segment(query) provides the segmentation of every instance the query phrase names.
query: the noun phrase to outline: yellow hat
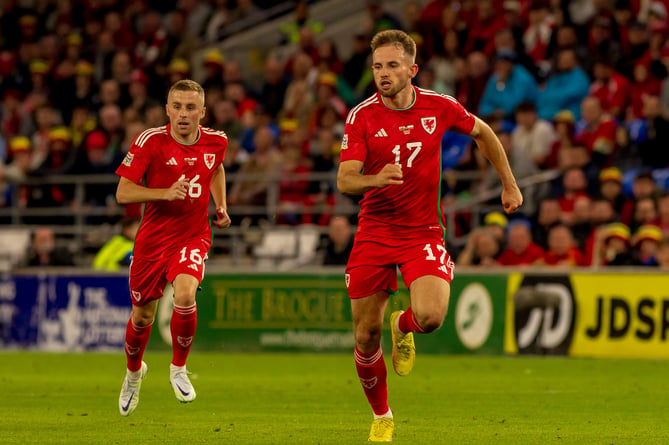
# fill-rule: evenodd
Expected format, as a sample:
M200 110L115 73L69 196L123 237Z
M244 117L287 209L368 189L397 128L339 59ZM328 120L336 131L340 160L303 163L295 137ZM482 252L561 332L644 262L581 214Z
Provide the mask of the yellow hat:
M327 73L323 73L318 76L318 84L322 84L331 86L335 88L337 87L337 77L334 73L330 72L325 72Z
M24 136L18 136L11 139L9 143L9 147L12 152L25 151L30 150L32 145L30 139Z
M635 245L645 240L649 240L657 242L661 241L663 237L663 234L661 230L658 226L651 224L645 224L640 227L635 234Z
M168 67L171 74L172 73L177 73L186 74L190 72L190 65L188 61L184 59L180 58L173 58Z
M71 142L72 137L70 129L64 126L57 126L52 129L49 134L49 139L52 141L58 140L66 142Z
M77 46L82 46L83 42L83 40L80 34L74 33L72 33L67 36L67 43L68 45Z
M223 55L221 51L215 48L213 48L204 53L203 58L203 64L213 64L217 65L222 66L223 62Z
M292 132L296 130L299 126L299 121L296 119L281 119L279 123L279 127L281 132Z
M599 175L599 181L602 182L608 181L612 181L620 183L622 182L622 172L618 168L614 167L610 167L602 170Z
M605 226L605 235L604 239L607 240L611 238L617 238L629 243L630 237L630 230L626 224L620 223L612 223Z
M575 118L573 114L570 110L564 110L560 111L554 116L553 121L556 122L560 122L569 123L573 124L575 122Z
M415 41L416 45L421 45L423 42L423 38L421 34L417 32L412 32L408 34L412 37L412 39Z
M503 214L499 212L489 212L484 218L484 225L496 225L504 228L507 226L508 222L507 218Z
M44 74L48 72L48 67L47 63L43 60L39 59L35 60L33 60L29 65L29 69L31 73L40 74Z
M84 60L80 60L75 66L75 74L77 75L86 76L90 76L93 74L94 68L93 70L93 65L89 62Z
M37 24L37 17L33 15L29 14L25 15L24 15L19 18L19 25L22 26L33 26Z

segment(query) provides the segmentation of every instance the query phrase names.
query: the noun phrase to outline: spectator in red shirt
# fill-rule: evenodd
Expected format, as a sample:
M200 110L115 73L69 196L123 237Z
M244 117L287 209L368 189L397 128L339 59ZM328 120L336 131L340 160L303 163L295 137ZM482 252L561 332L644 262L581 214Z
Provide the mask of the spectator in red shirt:
M632 199L627 200L623 206L621 213L621 221L631 227L634 218L635 210L638 200L653 196L657 189L652 173L648 171L641 171L635 178L632 184Z
M534 264L545 265L571 266L573 267L585 265L583 254L575 247L574 239L570 228L564 224L556 224L549 229L548 240L548 250L544 253L543 257Z
M575 200L580 197L587 196L585 191L587 187L587 180L584 171L578 168L570 168L564 172L563 181L564 193L557 199L563 213L563 220L569 220L574 209Z
M497 259L498 264L506 266L527 265L532 264L543 257L543 249L532 242L532 239L529 222L525 220L514 220L509 224L508 231L508 246Z
M657 204L655 199L653 196L649 196L637 199L634 211L633 221L630 225L630 229L634 230L644 225L651 224L657 224L658 218Z
M309 181L303 178L295 179L294 176L309 173L310 169L301 162L301 154L299 148L288 147L283 150L283 160L280 174L282 178L279 183L279 201L277 211L277 223L293 225L299 224L302 220L300 216L303 203L306 197L306 193L309 186Z
M633 78L633 71L635 66L640 63L648 65L650 58L649 51L649 35L647 27L645 23L637 20L630 22L628 28L621 33L621 38L625 39L625 31L627 32L627 36L628 41L623 40L623 44L625 48L625 56L620 62L618 66L618 71L623 75L629 78Z
M466 108L474 112L478 112L480 102L490 74L489 60L482 52L476 51L471 53L467 57L465 71L466 75L459 79L456 89L457 91L457 100Z
M547 52L553 29L554 23L547 4L543 2L540 1L531 3L529 14L529 23L523 35L523 43L526 51L537 65L547 60Z
M592 202L592 205L590 213L590 219L591 231L585 243L585 247L583 250L586 264L593 264L595 254L594 254L596 246L597 236L601 230L605 225L613 223L617 221L615 212L610 202L605 199L601 198Z
M648 116L644 112L644 105L646 97L650 96L659 97L661 93L662 85L662 81L656 78L649 73L649 69L647 65L643 63L637 63L634 67L633 75L634 79L634 88L630 88L629 99L629 103L625 119L627 121L634 119L642 119ZM652 118L656 116L649 116Z
M540 204L536 224L534 225L533 236L534 241L545 250L548 246L548 234L552 226L562 222L562 210L557 200L553 199L544 199Z
M627 104L630 91L630 82L623 76L615 71L611 60L603 57L596 61L593 67L593 72L594 80L590 88L589 95L599 99L602 111L609 114L615 118L620 118Z
M579 124L576 134L576 142L585 146L593 156L593 161L600 166L607 166L611 163L615 150L615 145L617 125L613 119L602 110L599 99L595 97L589 96L583 100L581 106L582 120Z
M494 50L494 38L496 33L506 27L506 22L504 15L496 14L493 8L493 2L490 0L478 0L476 3L476 25L470 28L466 44L463 53L468 54L473 51L481 51L489 57L493 56Z

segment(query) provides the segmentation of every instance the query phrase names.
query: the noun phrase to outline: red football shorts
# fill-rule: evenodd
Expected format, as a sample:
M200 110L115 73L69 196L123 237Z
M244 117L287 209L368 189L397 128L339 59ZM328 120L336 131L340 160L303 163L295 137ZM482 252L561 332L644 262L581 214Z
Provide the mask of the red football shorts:
M366 297L383 290L393 293L397 292L397 266L399 266L405 285L408 289L412 282L419 277L430 275L442 278L450 284L453 276L454 264L445 248L443 240L439 238L429 237L407 240L399 240L387 238L360 241L356 238L346 269L346 281L349 297L353 299Z
M200 240L185 242L182 246L175 249L167 249L159 258L141 258L133 257L131 261L129 282L132 304L138 306L142 306L153 300L161 299L165 287L168 282L172 283L179 274L189 274L201 282L203 278L209 244Z

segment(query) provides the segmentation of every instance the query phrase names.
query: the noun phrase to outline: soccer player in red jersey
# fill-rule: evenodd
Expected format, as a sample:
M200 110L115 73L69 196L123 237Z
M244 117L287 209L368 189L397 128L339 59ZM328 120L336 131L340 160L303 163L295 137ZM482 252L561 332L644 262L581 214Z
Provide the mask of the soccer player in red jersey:
M138 403L141 382L147 371L147 366L142 359L156 313L158 300L162 297L165 286L170 281L174 290L174 306L170 326L173 350L173 356L170 366L170 379L176 398L183 403L195 400L196 393L189 379L185 365L196 329L196 291L203 278L205 260L211 244L212 232L207 213L211 193L216 206L216 218L212 221L218 228L227 228L230 224L226 203L225 173L222 164L228 141L225 133L202 127L198 124L205 113L204 91L199 84L191 80L182 80L173 84L169 90L166 110L170 123L165 126L146 130L134 140L127 155L116 172L120 177L116 197L120 204L146 203L142 220L137 233L130 270L130 290L133 307L126 331L125 347L127 370L119 399L120 414L126 416L133 412Z
M397 266L410 293L411 305L407 310L394 312L390 319L393 342L393 367L399 375L409 374L415 359L413 332L428 333L440 328L447 311L454 265L445 248L440 203L441 165L441 137L447 129L472 136L483 153L496 169L503 185L502 202L506 213L514 212L522 203L522 197L501 144L489 126L466 110L451 97L412 86L411 81L419 71L415 61L416 43L403 31L389 30L376 34L371 42L373 54L372 69L378 92L351 110L346 122L337 181L339 191L345 194L363 194L358 229L346 270L346 283L351 301L355 338L354 356L359 378L374 414L369 441L391 441L394 425L387 395L386 370L380 343L384 314L390 292L397 292Z

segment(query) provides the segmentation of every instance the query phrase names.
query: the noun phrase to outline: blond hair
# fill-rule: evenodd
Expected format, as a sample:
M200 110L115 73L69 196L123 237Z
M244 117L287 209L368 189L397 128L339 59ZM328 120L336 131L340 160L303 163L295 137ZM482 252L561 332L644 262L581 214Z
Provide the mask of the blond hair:
M194 91L198 93L202 100L203 105L205 93L203 87L198 83L192 80L188 79L184 79L178 81L171 86L168 93L168 99L173 91Z
M399 30L386 30L378 33L371 39L371 48L373 52L378 48L384 46L391 45L402 48L406 54L410 56L413 61L415 59L416 51L416 44L412 37L403 31Z

